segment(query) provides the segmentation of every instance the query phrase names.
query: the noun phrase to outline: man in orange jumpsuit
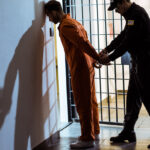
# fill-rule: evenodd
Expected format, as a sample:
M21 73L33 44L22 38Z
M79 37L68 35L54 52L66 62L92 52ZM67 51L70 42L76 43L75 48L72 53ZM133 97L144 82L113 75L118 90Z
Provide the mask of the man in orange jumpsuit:
M70 144L71 148L84 148L93 147L94 145L94 140L97 139L100 132L99 123L99 119L98 106L95 92L95 88L94 75L95 74L93 65L95 61L99 62L100 64L100 58L99 56L89 41L88 38L87 34L84 28L80 23L75 20L71 18L69 14L65 14L62 9L60 3L54 0L52 0L45 4L45 8L46 14L49 18L49 20L56 24L60 23L59 28L58 26L59 33L64 49L67 61L69 65L69 67L71 74L71 83L75 102L77 111L79 115L81 128L81 135L77 142Z

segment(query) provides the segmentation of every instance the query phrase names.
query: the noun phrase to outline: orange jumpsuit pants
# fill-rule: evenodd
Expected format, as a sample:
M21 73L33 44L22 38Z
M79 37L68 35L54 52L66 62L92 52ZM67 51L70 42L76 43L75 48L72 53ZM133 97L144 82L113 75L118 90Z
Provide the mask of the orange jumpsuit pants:
M94 140L95 136L93 135L98 134L99 134L100 130L99 123L99 118L98 107L95 90L94 74L95 74L93 66L93 60L98 60L99 56L89 41L88 38L87 34L84 28L80 23L75 20L71 18L69 14L66 14L60 23L59 28L58 26L59 31L59 35L61 39L64 49L67 61L69 65L71 76L71 83L75 102L77 111L79 115L81 128L81 135L80 139L84 141L89 141Z

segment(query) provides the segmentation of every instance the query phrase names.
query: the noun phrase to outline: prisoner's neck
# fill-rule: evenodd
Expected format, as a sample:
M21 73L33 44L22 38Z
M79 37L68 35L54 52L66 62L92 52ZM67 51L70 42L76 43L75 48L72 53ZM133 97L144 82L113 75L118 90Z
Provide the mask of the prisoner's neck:
M60 23L66 15L63 11L60 15Z

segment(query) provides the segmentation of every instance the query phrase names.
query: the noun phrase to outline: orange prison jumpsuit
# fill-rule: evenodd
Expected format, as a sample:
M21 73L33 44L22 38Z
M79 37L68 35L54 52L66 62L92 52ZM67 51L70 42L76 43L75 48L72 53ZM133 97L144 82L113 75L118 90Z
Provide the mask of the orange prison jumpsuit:
M88 39L87 34L84 28L80 23L75 20L71 18L69 14L67 14L62 20L58 28L59 30L59 35L61 39L64 49L67 61L69 65L71 76L71 83L75 102L77 111L79 115L81 127L81 135L80 139L84 141L87 141L94 140L94 134L99 134L100 130L99 125L99 119L98 106L95 91L95 87L94 76L95 74L93 66L93 59L97 60L100 58L99 57L92 45L90 43Z

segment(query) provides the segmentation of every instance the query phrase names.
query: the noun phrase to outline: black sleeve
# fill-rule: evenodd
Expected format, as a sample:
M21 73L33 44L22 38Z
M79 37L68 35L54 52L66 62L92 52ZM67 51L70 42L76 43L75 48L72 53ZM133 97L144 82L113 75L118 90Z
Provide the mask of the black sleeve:
M116 49L116 48L120 43L123 39L124 38L125 30L121 31L121 32L109 45L105 48L107 51L109 53L115 49Z
M109 59L112 61L121 56L137 41L140 41L138 40L140 37L141 33L143 29L143 21L141 20L144 20L140 18L142 17L137 16L139 17L137 17L132 20L128 20L126 27L126 33L125 31L124 35L125 33L124 38L121 42L119 46L115 49L113 53L109 55Z

